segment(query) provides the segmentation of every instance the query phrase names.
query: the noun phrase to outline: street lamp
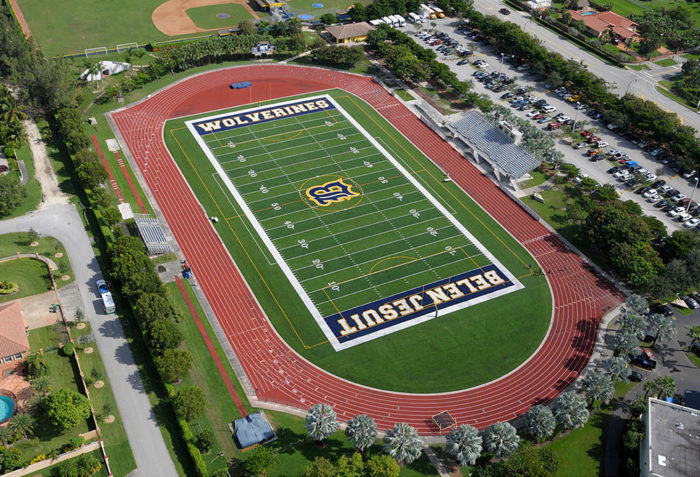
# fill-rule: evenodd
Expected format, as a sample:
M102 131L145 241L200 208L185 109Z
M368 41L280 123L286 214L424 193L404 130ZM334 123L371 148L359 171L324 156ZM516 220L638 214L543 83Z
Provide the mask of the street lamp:
M694 185L693 190L691 194L690 199L686 207L686 211L684 212L688 213L688 211L692 202L695 191L700 180L700 178L698 177L694 177Z
M637 78L633 78L628 84L625 93L625 95L627 95L629 91L631 85L637 81Z
M502 51L500 54L500 59L499 76L500 76L502 70L503 64L504 53Z

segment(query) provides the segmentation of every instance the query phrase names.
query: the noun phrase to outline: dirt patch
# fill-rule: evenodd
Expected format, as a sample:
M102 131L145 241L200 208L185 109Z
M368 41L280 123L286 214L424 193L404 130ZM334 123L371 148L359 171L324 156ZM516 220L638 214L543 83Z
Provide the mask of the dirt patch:
M108 424L113 423L115 420L115 416L111 415L108 415L108 416L104 418L104 422Z
M30 330L47 326L56 323L58 315L49 311L56 302L56 294L52 290L41 294L19 299L25 325Z
M156 7L152 14L152 20L156 28L166 35L173 36L217 30L219 29L203 29L198 27L186 13L187 9L212 5L234 3L242 5L255 19L259 19L256 13L245 0L170 0Z
M66 281L70 280L70 276L68 275L62 275L61 278L62 281Z
M83 350L83 352L86 354L90 354L94 352L94 349L92 347L88 347Z
M97 389L104 387L104 382L100 380L99 380L94 383L94 387Z
M53 256L56 258L61 258L63 257L63 253L62 252L58 252Z
M86 326L86 324L81 322L76 325L76 329L81 330L85 328Z
M34 241L30 243L30 246L32 247L36 247L40 244L39 243L38 241Z

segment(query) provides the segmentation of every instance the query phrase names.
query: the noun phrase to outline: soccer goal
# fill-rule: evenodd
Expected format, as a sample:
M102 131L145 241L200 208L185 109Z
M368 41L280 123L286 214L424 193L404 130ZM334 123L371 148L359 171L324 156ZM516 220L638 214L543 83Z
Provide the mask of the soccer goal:
M139 47L138 43L136 42L129 42L131 43L118 44L116 45L116 49L117 53L122 53L125 51L133 49L138 49Z
M86 57L102 55L107 56L108 52L107 48L103 46L104 47L88 48L84 50L85 54Z

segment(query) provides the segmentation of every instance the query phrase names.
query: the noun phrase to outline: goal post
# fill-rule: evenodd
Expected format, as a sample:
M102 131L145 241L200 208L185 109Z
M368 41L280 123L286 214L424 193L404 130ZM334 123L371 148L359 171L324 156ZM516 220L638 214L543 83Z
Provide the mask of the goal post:
M122 53L125 51L134 49L135 50L139 48L139 46L137 42L129 42L131 43L118 44L116 45L116 49L117 53Z
M87 48L84 50L86 58L87 57L101 55L107 56L108 55L108 51L106 47L102 46L103 47Z

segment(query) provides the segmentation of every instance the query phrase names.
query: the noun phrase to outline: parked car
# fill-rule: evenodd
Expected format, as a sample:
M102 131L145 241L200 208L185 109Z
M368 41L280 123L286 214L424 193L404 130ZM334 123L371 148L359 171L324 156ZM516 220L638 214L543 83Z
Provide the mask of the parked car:
M661 208L665 207L669 205L669 201L665 200L661 200L661 201L654 203L655 207Z
M668 214L670 217L675 218L679 216L680 214L684 213L684 209L681 207L675 207L675 208L669 211Z
M562 124L558 122L551 122L553 123L549 123L549 124L547 127L548 130L556 130L561 128L562 126Z
M643 375L640 373L636 371L631 371L628 377L629 380L635 382L641 382L643 379Z
M542 108L544 112L551 113L557 110L554 106L548 105Z
M700 305L695 299L687 295L682 297L682 299L690 309L697 309Z
M631 364L639 367L644 369L651 370L655 369L657 365L656 361L644 355L643 353L639 355L629 355L630 361Z
M587 146L586 145L586 144L582 142L578 142L580 143L574 143L572 147L577 150L581 149Z
M649 189L643 193L643 197L646 198L648 198L654 195L657 195L657 190L655 189Z
M505 8L501 8L498 12L504 15L509 15L511 13L509 9Z
M693 228L700 224L700 218L696 217L693 218L683 223L683 226L687 228Z
M665 304L656 304L651 307L651 311L655 313L661 314L665 316L671 316L674 314L673 310L669 305Z

